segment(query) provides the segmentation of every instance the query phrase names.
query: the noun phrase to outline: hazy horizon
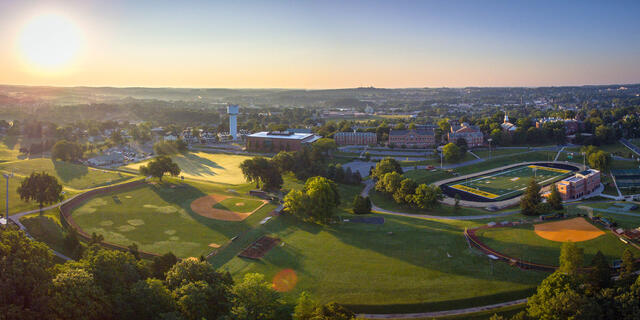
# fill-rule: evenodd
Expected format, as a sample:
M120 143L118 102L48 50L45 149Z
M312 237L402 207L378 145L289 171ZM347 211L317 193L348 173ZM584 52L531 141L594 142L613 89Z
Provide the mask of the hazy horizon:
M267 2L253 1L239 3L192 1L176 3L163 2L35 1L31 2L0 2L0 41L7 44L7 49L0 52L0 82L9 85L85 87L205 88L248 89L298 89L313 90L367 87L388 88L539 87L627 84L640 83L640 20L634 16L640 9L640 3L632 1L559 3L543 1L533 3L458 1L416 1L382 2L350 1L307 2Z

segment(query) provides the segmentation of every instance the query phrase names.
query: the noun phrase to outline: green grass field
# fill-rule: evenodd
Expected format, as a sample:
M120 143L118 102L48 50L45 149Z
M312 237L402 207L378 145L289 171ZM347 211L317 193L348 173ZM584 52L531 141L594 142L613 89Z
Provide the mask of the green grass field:
M448 183L447 186L462 191L489 199L498 200L507 199L521 194L533 177L538 183L544 186L552 183L570 175L572 171L538 166L520 166L485 175L477 176L470 179Z
M3 174L12 172L16 175L15 180L20 180L35 171L44 171L58 178L63 186L77 190L84 190L116 183L124 181L132 178L135 176L125 173L92 168L83 165L51 160L46 158L39 158L41 159L19 160L10 162L0 163L0 170Z
M528 150L524 149L498 149L492 148L491 152L487 149L472 150L472 152L482 158L486 158L488 159L491 155L491 159L497 156L501 156L508 155L519 154Z
M184 154L173 155L171 158L176 162L182 171L180 175L188 179L192 179L227 184L241 184L246 182L239 167L241 162L252 157L247 156L217 153L197 152L188 152ZM121 168L129 171L138 172L140 166L145 165L147 161L127 165Z
M285 294L287 301L293 301L301 291L308 291L321 302L335 301L350 305L354 310L370 312L411 312L466 307L521 298L527 295L548 274L532 271L524 271L502 263L493 263L484 256L470 250L462 234L466 222L426 220L383 215L386 221L383 225L348 223L323 227L305 223L288 216L282 216L264 226L261 233L279 237L285 244L272 249L260 262L236 257L215 256L212 260L213 264L230 271L236 279L249 272L264 273L269 280L283 269L293 269L298 277L298 283L293 291Z
M554 265L558 265L558 261L562 242L553 241L542 238L535 233L533 225L529 224L515 227L495 228L480 230L476 233L483 242L488 246L497 251L515 258L519 258L528 261L539 263ZM585 260L585 265L589 264L599 249L605 255L610 262L616 259L619 259L626 248L631 248L638 256L638 252L631 246L626 245L620 241L617 237L609 232L604 235L590 240L575 243L580 247L584 249Z
M557 152L549 151L533 151L506 156L477 163L460 167L454 169L454 171L461 175L473 173L501 167L507 165L523 162L544 161L553 161L553 160Z
M170 251L180 257L184 257L205 255L211 251L210 244L224 245L231 238L241 234L254 227L275 208L275 205L267 204L242 222L232 222L216 220L203 217L193 212L189 206L193 200L212 193L219 193L234 196L222 187L211 184L194 182L182 185L177 179L169 179L164 184L148 185L125 191L112 193L90 199L73 211L72 216L81 228L89 234L95 232L104 235L106 241L124 245L137 244L141 250L161 254ZM177 186L172 188L174 182Z
M433 171L422 169L416 170L408 170L404 172L403 177L406 178L410 178L414 180L419 184L425 183L426 184L430 184L442 180L454 177L455 176L451 173L443 170L439 170Z
M241 213L245 213L252 212L263 204L263 202L259 200L243 198L239 198L233 197L235 198L229 198L225 199L220 202L216 203L213 208Z

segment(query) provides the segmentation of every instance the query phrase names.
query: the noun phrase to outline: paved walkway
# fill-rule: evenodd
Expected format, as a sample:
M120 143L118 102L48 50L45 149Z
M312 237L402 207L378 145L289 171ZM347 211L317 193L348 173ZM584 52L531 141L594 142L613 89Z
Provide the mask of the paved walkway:
M629 149L634 153L639 156L640 156L640 148L639 148L634 144L627 140L623 138L619 140L623 145Z
M21 230L25 232L25 233L30 239L34 240L34 238L30 235L26 229L26 228L20 221L21 217L32 213L36 213L40 211L41 210L38 209L34 210L23 212L13 215L9 216L9 219L18 225ZM62 259L66 261L72 259L67 256L49 247L49 248L54 254L55 255ZM45 208L43 208L43 211L55 208L61 205L63 203L62 202Z
M428 318L434 318L448 316L460 315L496 309L504 307L517 305L527 303L527 298L485 306L476 307L461 309L441 311L420 313L400 314L358 314L357 318L374 319L405 319Z
M565 146L563 146L557 153L554 159L554 162L557 162L559 157L565 148Z

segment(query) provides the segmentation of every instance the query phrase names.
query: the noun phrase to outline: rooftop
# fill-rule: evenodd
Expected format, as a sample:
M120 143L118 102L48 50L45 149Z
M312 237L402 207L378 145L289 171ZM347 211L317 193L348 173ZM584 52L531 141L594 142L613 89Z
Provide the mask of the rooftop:
M281 132L268 132L259 132L248 135L248 137L261 138L283 139L302 140L315 136L311 133L298 133L285 131Z

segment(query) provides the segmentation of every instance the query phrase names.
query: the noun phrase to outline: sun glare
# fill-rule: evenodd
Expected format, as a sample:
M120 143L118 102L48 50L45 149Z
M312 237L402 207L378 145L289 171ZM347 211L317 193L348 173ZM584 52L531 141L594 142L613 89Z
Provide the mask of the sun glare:
M44 14L35 17L27 23L22 31L19 44L20 49L23 56L31 66L41 71L50 71L60 69L71 63L79 51L81 43L81 35L79 30L74 23L62 15L54 14Z

